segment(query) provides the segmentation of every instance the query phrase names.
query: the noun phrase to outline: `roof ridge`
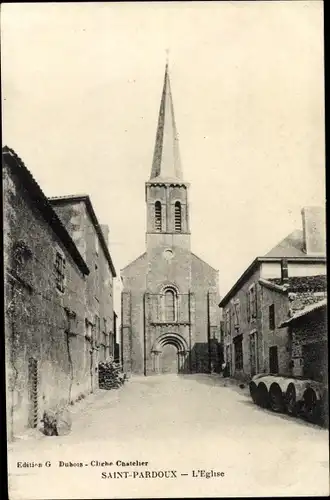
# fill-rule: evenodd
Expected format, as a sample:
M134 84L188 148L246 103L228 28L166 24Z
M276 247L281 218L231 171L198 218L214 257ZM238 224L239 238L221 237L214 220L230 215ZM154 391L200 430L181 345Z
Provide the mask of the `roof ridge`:
M56 196L48 196L49 201L50 200L63 199L80 198L85 198L90 196L86 193L79 194L79 193L77 194L66 195Z

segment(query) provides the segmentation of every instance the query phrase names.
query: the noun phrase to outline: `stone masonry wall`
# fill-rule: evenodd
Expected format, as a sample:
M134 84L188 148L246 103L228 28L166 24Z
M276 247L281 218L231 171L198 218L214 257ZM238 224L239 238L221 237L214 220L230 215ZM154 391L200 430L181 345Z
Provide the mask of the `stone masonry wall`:
M237 292L223 308L224 332L224 355L226 363L230 365L230 375L243 380L250 378L251 373L250 340L252 334L256 339L256 371L258 372L263 365L264 354L263 349L261 331L261 313L260 308L261 292L261 288L258 282L260 275L260 271L256 270L246 281ZM234 338L238 335L242 335L243 364L243 368L240 370L235 367L235 359ZM248 308L247 304L248 296L248 292L251 286L255 286L256 292L256 317L248 317ZM234 303L239 299L240 307L240 315L239 328L235 328L234 321ZM229 327L225 318L228 312L230 316Z
M290 375L290 363L291 359L290 352L289 337L287 328L279 328L279 325L288 318L289 312L289 305L287 293L282 293L278 291L269 289L265 287L261 287L262 300L261 301L261 312L263 339L264 361L261 371L268 373L270 369L269 364L269 348L273 346L277 346L279 370L279 374L286 375ZM272 304L274 305L275 315L275 328L272 330L269 323L269 308Z
M66 249L30 199L18 180L5 167L4 174L4 231L6 291L7 291L5 327L6 347L6 377L8 400L8 427L12 436L24 431L26 427L30 426L36 411L39 422L44 409L53 408L60 404L66 404L80 395L88 393L90 389L90 370L85 337L84 321L86 280ZM60 252L66 262L64 294L56 289L54 267L56 252ZM35 360L37 371L37 389L33 398L31 371L31 360ZM17 260L17 244L23 250ZM73 313L71 317L67 311Z
M292 373L297 376L304 376L304 365L308 362L304 357L304 346L312 344L318 344L321 346L321 350L318 354L320 358L319 360L320 364L318 372L320 379L327 380L328 368L327 352L328 352L327 343L328 345L327 324L326 311L324 310L318 310L308 315L301 318L301 320L295 321L291 328L292 342L292 363L293 361Z
M53 206L59 216L77 245L83 249L87 265L90 270L90 274L87 278L86 293L86 318L90 323L92 327L92 334L91 345L93 361L92 359L94 374L94 389L97 385L97 368L98 362L107 358L110 354L110 347L114 342L113 337L114 333L113 328L113 276L92 220L88 212L84 201L76 202L64 199L60 203L56 202Z

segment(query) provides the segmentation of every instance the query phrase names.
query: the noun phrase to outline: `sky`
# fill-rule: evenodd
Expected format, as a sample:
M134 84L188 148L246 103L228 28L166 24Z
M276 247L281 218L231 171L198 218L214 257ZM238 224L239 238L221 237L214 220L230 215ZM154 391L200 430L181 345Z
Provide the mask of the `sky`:
M192 251L219 270L220 296L224 295L256 256L265 254L291 231L301 228L301 207L325 204L324 84L323 51L323 4L318 1L228 2L37 3L1 5L2 121L3 143L14 149L23 160L47 196L88 193L100 223L108 224L110 229L109 246L117 273L144 251L146 220L144 185L150 175L167 50L169 50L169 69L184 177L190 184L190 213ZM120 312L120 279L116 283L116 309Z

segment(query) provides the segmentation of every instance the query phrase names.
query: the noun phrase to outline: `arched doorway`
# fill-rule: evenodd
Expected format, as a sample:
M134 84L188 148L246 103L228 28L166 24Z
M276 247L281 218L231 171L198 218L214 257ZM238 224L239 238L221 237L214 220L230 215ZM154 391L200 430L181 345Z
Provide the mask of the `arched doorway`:
M159 367L159 373L178 373L179 369L178 362L178 351L176 346L170 343L164 345L160 354Z
M169 333L159 337L155 343L152 350L152 358L153 362L152 367L154 373L183 373L187 371L188 353L186 342L179 334Z

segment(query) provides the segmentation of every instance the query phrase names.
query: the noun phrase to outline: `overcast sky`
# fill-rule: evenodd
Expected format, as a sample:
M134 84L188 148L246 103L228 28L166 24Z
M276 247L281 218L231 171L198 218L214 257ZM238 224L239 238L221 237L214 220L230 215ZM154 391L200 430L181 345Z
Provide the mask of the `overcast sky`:
M150 174L167 47L170 51L170 76L185 180L190 182L192 250L219 270L220 294L224 295L256 255L262 255L295 228L301 228L301 206L324 204L324 173L323 2L242 2L114 3L2 4L2 52L3 142L16 151L48 196L81 193L89 194L100 222L110 225L110 248L117 272L145 250L145 209L144 184Z

